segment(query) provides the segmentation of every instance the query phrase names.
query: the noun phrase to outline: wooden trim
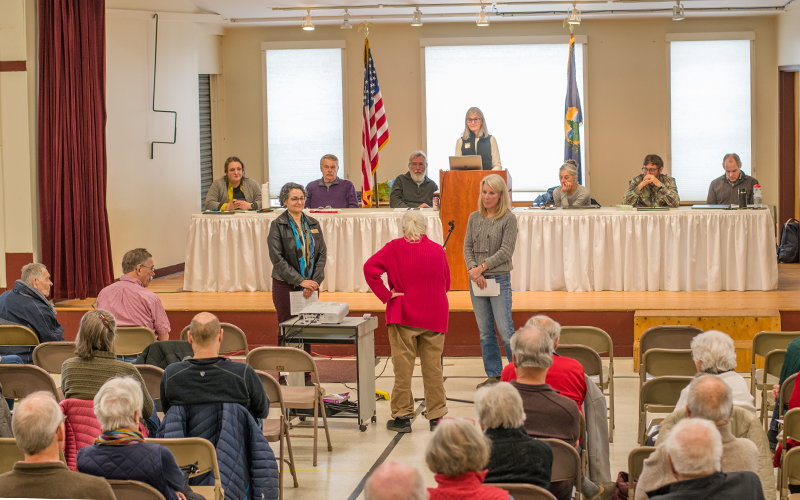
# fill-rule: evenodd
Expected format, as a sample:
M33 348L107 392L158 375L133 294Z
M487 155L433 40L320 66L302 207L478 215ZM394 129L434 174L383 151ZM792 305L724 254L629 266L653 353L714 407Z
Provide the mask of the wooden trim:
M781 72L800 72L800 65L788 65L784 66L779 66L778 69Z
M26 71L26 61L0 61L0 72L15 72Z
M156 278L162 278L174 274L184 272L185 268L185 263L180 263L162 268L160 268L155 270Z
M778 182L779 186L778 213L778 223L782 224L785 221L794 216L797 200L794 188L795 184L795 119L794 72L784 71L779 71L779 128L778 132L779 138L779 163Z

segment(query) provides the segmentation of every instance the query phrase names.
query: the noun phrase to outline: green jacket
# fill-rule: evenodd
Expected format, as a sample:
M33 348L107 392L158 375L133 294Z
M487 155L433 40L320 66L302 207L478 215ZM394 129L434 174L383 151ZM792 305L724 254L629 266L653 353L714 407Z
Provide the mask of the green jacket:
M659 188L650 183L639 191L637 188L644 178L645 174L641 174L631 179L629 187L624 196L622 203L628 205L651 207L670 207L677 208L680 204L680 200L677 189L675 179L664 174L659 174L658 179L663 185Z

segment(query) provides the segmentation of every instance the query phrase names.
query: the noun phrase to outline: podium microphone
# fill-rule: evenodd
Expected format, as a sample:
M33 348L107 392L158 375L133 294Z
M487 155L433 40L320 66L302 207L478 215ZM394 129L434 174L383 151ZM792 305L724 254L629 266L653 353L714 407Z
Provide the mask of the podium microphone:
M451 219L448 223L450 229L449 230L446 238L443 244L443 249L445 249L447 243L454 229L455 224L453 219L452 221Z

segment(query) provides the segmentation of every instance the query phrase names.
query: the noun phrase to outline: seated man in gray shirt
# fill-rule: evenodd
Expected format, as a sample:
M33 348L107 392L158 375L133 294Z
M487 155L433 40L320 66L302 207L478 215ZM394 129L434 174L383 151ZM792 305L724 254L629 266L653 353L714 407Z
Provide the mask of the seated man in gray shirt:
M725 174L713 180L709 187L707 199L707 204L713 205L718 204L726 205L733 204L738 205L738 193L739 189L743 188L747 190L747 203L753 204L753 188L759 181L741 171L741 167L742 163L739 156L735 153L729 153L724 156L723 161L723 166Z
M416 151L410 155L408 167L409 172L398 176L393 183L390 195L390 206L393 208L423 208L432 206L433 195L438 189L437 184L426 176L426 172L428 164L426 154L422 151Z

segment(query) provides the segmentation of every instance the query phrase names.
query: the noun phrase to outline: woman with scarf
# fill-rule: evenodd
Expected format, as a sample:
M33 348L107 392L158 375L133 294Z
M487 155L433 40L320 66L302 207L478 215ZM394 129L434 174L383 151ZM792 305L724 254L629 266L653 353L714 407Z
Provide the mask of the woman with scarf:
M110 378L99 390L94 398L94 411L103 431L101 435L95 439L95 443L80 450L77 457L77 464L79 472L114 480L133 480L147 483L159 491L166 500L187 500L184 494L185 476L177 464L172 453L162 445L146 442L138 429L138 422L142 413L143 403L142 391L139 381L131 377ZM190 493L189 498L197 498Z
M461 156L480 155L482 162L482 170L502 170L501 161L496 139L489 132L482 111L476 107L470 107L466 114L465 121L465 128L462 136L458 138L455 150L455 156Z
M305 204L306 192L305 188L299 184L289 182L282 187L279 196L279 203L287 210L274 220L270 227L268 238L269 255L273 266L272 273L272 297L279 323L286 321L292 317L290 305L290 293L302 291L304 298L309 298L313 292L318 291L324 278L324 270L326 259L326 248L319 222L303 212ZM304 349L310 353L310 344L304 344ZM278 345L284 344L279 332Z
M207 194L204 205L204 210L217 211L250 210L261 210L262 201L260 185L254 180L245 176L245 167L243 161L236 156L232 156L227 159L224 165L225 176L214 181Z

